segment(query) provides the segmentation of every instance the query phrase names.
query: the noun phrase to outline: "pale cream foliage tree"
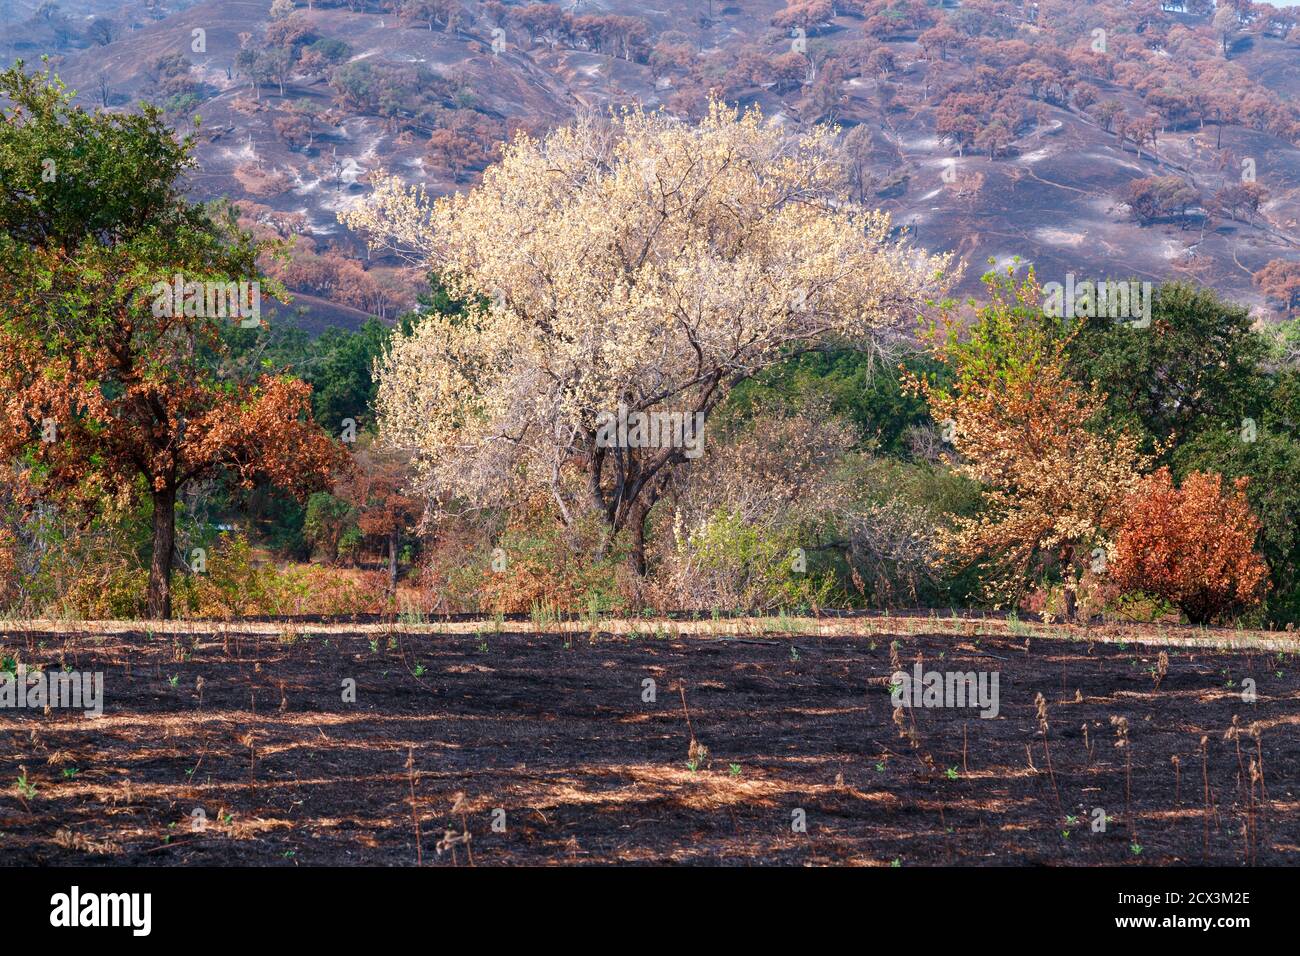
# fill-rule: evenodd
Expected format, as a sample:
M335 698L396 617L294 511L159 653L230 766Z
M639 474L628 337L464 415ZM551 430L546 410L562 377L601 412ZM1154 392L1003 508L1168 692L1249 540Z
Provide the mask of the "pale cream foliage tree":
M374 190L341 218L372 241L440 274L455 296L480 302L468 317L428 316L379 363L378 411L384 440L416 450L425 490L434 497L490 506L521 492L547 491L566 523L593 508L611 531L631 530L633 563L644 571L644 522L672 472L689 462L682 448L602 448L597 445L597 417L624 403L630 412L712 413L736 383L792 354L832 343L872 349L896 337L949 282L950 257L927 255L892 239L889 218L845 200L842 166L830 128L791 137L753 111L742 114L715 102L698 126L634 108L609 118L586 117L541 139L517 138L475 189L436 200L390 176L376 176Z

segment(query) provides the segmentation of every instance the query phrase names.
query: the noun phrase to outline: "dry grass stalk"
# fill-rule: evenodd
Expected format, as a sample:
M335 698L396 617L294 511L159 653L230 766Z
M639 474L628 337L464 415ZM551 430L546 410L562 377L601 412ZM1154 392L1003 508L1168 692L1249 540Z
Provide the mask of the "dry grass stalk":
M1136 829L1134 825L1131 803L1131 746L1128 735L1128 724L1127 719L1121 716L1110 716L1110 722L1116 731L1116 748L1123 750L1125 757L1125 787L1126 809L1126 825L1135 843L1137 842Z
M709 754L708 748L700 743L694 733L687 706L683 684L679 682L679 691L681 698L685 720L688 728L689 737L688 754L688 762L694 767L703 767L708 760Z
M1208 748L1209 742L1208 735L1202 735L1200 742L1200 750L1202 755L1203 771L1203 858L1208 857L1209 823L1211 803L1211 794L1208 779Z
M1063 814L1063 807L1058 787L1055 779L1048 740L1049 736L1048 710L1045 698L1040 692L1035 695L1035 701L1039 732L1042 734L1045 759L1050 781L1052 785L1059 814Z
M1163 650L1158 655L1155 673L1154 689L1158 689L1168 672L1169 660L1167 652Z

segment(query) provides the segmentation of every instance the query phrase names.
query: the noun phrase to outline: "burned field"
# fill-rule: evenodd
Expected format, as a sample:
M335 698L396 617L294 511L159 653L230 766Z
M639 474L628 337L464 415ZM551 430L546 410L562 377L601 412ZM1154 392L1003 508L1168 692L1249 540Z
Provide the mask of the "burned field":
M794 620L782 635L760 626L738 633L682 633L673 625L541 633L505 626L178 625L167 632L9 629L0 633L0 657L9 666L103 674L103 714L21 708L0 710L0 861L9 865L322 865L670 864L1053 865L1296 864L1300 859L1300 648L1282 637L1227 649L1140 643L1136 631L1084 632L997 622L876 619L830 625ZM998 715L984 720L977 705L894 709L889 680L897 665L912 674L919 660L923 671L998 674Z

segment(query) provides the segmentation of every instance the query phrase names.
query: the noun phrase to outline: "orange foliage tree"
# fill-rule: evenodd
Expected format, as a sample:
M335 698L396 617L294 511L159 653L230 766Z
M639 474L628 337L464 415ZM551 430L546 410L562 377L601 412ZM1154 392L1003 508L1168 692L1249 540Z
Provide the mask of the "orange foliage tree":
M1276 302L1288 313L1300 311L1300 263L1278 259L1271 261L1254 274L1254 282L1270 300Z
M1267 586L1268 571L1264 560L1254 549L1260 523L1251 510L1245 494L1247 479L1239 478L1230 489L1224 489L1220 474L1193 472L1176 488L1166 467L1144 478L1126 501L1123 522L1115 540L1115 554L1109 569L1114 582L1126 590L1141 591L1167 600L1181 610L1193 624L1203 624L1244 610L1259 602Z
M359 529L365 537L382 541L388 556L388 584L390 592L396 592L400 540L415 529L424 513L424 505L421 500L407 493L405 489L412 477L407 462L399 456L371 451L357 453L356 465L341 495L357 509Z
M1042 316L1041 293L1032 275L1023 283L992 273L985 277L992 299L967 329L954 320L936 334L936 354L951 370L950 380L916 381L953 452L957 471L983 485L983 508L975 517L955 517L951 528L940 529L939 547L955 564L980 565L986 591L998 604L1015 603L1035 576L1058 574L1064 585L1067 617L1073 617L1078 578L1083 568L1094 562L1116 521L1117 509L1147 463L1134 437L1122 431L1104 434L1091 428L1105 403L1103 395L1072 380L1066 372L1067 337L1052 333Z
M184 200L178 177L192 165L189 142L177 143L154 109L128 115L86 114L54 78L24 74L20 65L0 75L0 90L11 104L0 113L0 226L0 458L26 461L47 494L86 489L106 495L139 482L152 500L152 554L147 601L150 617L170 617L177 492L187 481L223 472L245 487L261 479L301 494L321 485L347 457L311 419L308 384L262 374L256 381L238 377L226 329L261 313L256 261L260 248L230 220Z

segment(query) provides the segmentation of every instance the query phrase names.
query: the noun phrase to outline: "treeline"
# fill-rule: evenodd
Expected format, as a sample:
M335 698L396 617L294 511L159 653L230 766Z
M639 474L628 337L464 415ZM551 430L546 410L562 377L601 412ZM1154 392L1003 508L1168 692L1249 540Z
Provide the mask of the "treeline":
M1297 611L1297 498L1291 494L1299 444L1294 322L1270 332L1254 329L1247 310L1198 287L1175 283L1156 288L1137 316L1054 310L1032 276L988 276L988 301L969 310L941 301L947 261L916 266L916 252L844 197L847 183L828 173L840 160L825 130L800 134L785 152L757 113L738 114L716 102L697 126L634 110L607 126L589 120L511 150L490 180L468 194L429 201L385 180L344 221L384 243L402 238L435 266L455 265L457 290L494 290L488 302L466 315L428 314L384 356L377 395L381 435L415 452L417 483L440 517L430 551L443 569L467 551L476 556L458 582L443 580L439 594L464 606L607 603L697 608L984 603L1074 618L1081 614L1181 614L1191 621L1293 621ZM603 439L596 424L616 406L621 417L677 414L708 421L702 458L695 443ZM905 320L913 308L936 319L917 347ZM652 186L681 180L689 205ZM868 276L893 288L858 300Z
M1065 616L1109 613L1145 619L1203 603L1200 620L1243 619L1280 626L1300 620L1300 339L1294 322L1274 331L1254 329L1246 311L1203 289L1174 283L1155 289L1151 327L1099 317L1065 321L1022 317L985 343L982 370L1017 364L1055 352L1062 393L1097 394L1096 405L1043 400L1034 417L1057 424L1052 446L1033 445L1031 423L1009 418L994 429L1026 471L1000 487L1011 514L1000 537L965 551L952 530L966 522L986 529L996 511L987 496L999 479L969 470L977 455L957 423L939 419L916 382L953 384L971 358L925 349L886 367L857 351L831 349L782 362L738 388L710 427L702 480L672 488L649 524L649 578L632 583L620 549L593 563L593 533L566 531L539 505L423 524L424 504L403 490L416 477L407 460L366 461L359 484L376 483L383 491L366 505L355 476L297 506L287 499L264 502L252 525L285 554L348 566L391 553L405 580L429 607L464 610L612 607L641 602L672 608L989 605ZM393 333L373 327L356 334L332 331L315 344L293 336L272 354L314 383L317 419L332 423L375 400L370 365ZM1187 510L1186 522L1145 526L1145 511L1160 502ZM1182 580L1208 579L1208 561L1232 583L1217 598ZM1119 471L1113 444L1083 436L1131 435L1133 461ZM1085 506L1094 510L1064 554L1057 531ZM1160 575L1131 566L1162 547L1172 550ZM1037 498L1029 474L1049 484ZM1006 407L1026 396L1002 395ZM366 529L397 529L391 538ZM984 322L1006 321L995 309ZM231 514L251 504L231 502Z
M636 110L606 125L591 118L511 151L485 186L428 205L396 181L381 181L347 219L378 241L400 235L418 251L432 278L415 312L314 338L256 313L210 313L188 289L261 282L268 298L285 290L262 270L269 247L231 207L189 203L181 186L194 161L153 107L136 114L86 113L48 74L0 73L5 102L0 127L0 442L0 599L11 613L110 616L362 611L508 611L995 606L1072 619L1099 614L1280 625L1300 619L1300 335L1295 320L1267 332L1211 290L1174 282L1156 288L1140 321L1082 308L1056 319L1031 274L989 275L983 303L947 301L952 262L900 243L886 218L850 201L840 141L827 129L797 136L716 102L698 125ZM599 422L615 411L701 423L702 432L651 441L603 437ZM649 188L647 156L656 180L686 183L680 192Z

